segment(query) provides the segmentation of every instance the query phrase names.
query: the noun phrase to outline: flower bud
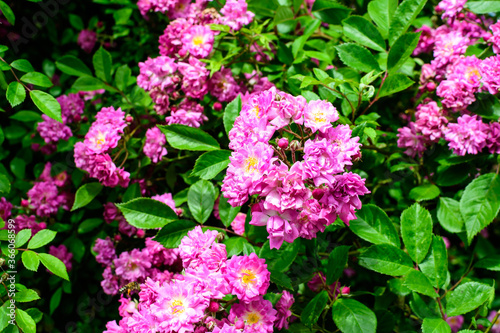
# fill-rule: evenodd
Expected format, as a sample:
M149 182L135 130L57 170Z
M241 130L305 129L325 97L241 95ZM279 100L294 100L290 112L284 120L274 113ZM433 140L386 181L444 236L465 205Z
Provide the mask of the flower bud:
M323 196L326 191L324 188L316 188L317 189L313 190L312 196L313 194L313 196L316 200L320 200Z
M243 329L245 325L243 321L242 320L238 320L235 324L235 328L238 329Z
M278 146L282 149L286 149L288 146L289 142L287 138L280 138L278 141Z
M293 140L290 144L290 149L295 150L299 149L300 147L301 149L301 143L297 140Z
M341 292L343 295L347 295L350 294L350 287L344 286L343 288L342 286Z
M427 83L426 87L428 91L434 91L436 87L436 84L434 82L431 82Z
M21 206L24 207L28 207L29 205L29 201L25 199L22 199L21 202Z
M211 301L208 308L209 312L218 312L219 310L219 303L215 301Z
M133 121L133 117L131 115L127 115L125 119L127 123L128 122L129 123Z
M121 235L117 234L116 236L115 234L114 240L117 242L121 241L122 239Z
M221 111L222 109L222 104L219 102L215 102L213 106L214 110L217 111Z
M145 234L145 230L143 229L138 229L136 233L137 237L140 238L144 238Z

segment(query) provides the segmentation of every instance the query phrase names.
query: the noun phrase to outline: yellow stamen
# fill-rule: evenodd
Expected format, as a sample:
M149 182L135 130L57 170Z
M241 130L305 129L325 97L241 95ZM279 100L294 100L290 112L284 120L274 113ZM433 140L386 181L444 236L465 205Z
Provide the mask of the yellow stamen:
M182 313L185 311L183 303L181 300L174 300L171 304L172 312L174 315Z
M258 105L257 105L253 107L251 111L253 112L258 119L260 119L259 113L260 111L260 109Z
M204 41L202 36L197 36L193 38L193 44L196 46L200 46Z
M254 157L249 157L245 160L244 164L244 168L246 173L252 173L256 171L256 167L258 163L258 159Z
M245 269L241 271L243 275L241 279L244 284L255 283L256 276L255 275L251 270Z
M475 78L480 78L480 74L477 68L475 67L468 67L466 72L465 75L467 79L470 83L473 83L473 76L477 77Z
M259 323L260 317L257 313L251 312L253 313L248 314L247 319L247 324L251 324L250 325L257 323L258 321Z

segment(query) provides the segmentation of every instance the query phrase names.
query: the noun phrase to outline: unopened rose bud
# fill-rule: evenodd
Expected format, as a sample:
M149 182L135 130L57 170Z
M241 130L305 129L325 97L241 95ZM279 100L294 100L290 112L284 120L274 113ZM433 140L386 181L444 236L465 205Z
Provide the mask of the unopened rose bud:
M186 56L186 52L187 53L185 49L181 49L178 53L180 57L182 57Z
M82 120L85 122L88 121L88 117L87 116L83 116Z
M222 104L218 102L215 102L213 106L214 110L217 111L221 111L222 109Z
M143 238L145 235L145 230L143 229L138 229L136 233L137 237L139 238Z
M280 138L278 141L278 146L282 149L286 149L288 146L289 142L287 138Z
M436 87L436 84L434 82L431 82L427 83L426 87L428 91L434 91Z
M350 294L350 287L345 286L345 287L342 288L341 292L343 295L347 295Z
M27 207L29 206L29 201L25 199L22 199L21 202L21 206L26 208Z
M31 149L34 151L39 151L40 147L40 144L36 143L34 143L31 145Z
M125 122L131 123L133 121L133 117L129 115L127 115L125 119L127 121Z
M301 148L301 143L299 141L295 140L293 140L290 144L290 148L293 150L297 150L297 149Z
M218 302L214 301L211 301L208 308L209 312L217 312L219 311L219 307L220 307Z
M78 114L74 116L74 120L77 122L81 121L82 117L81 119L81 115L78 115Z
M224 234L220 232L220 234L219 232L216 238L217 242L219 242L219 243L223 241L225 237L225 235Z
M116 242L118 242L122 240L122 239L121 235L118 234L114 236L115 243Z
M40 221L39 226L41 229L46 229L47 225L45 222L41 222Z
M459 20L463 20L465 17L464 13L459 13L457 17Z

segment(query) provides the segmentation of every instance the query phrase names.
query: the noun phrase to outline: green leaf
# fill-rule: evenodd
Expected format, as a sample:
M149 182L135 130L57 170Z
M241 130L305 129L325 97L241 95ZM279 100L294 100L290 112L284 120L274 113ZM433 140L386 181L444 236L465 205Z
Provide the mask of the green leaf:
M28 244L28 249L36 249L41 247L51 242L55 237L57 233L57 232L48 229L44 229L37 232L31 239Z
M130 17L133 11L133 9L131 8L122 8L124 9L117 10L113 12L113 16L115 20L116 25L125 25L129 23Z
M303 48L305 44L311 35L318 29L321 24L321 20L312 20L305 26L304 31L304 32L301 37L296 38L292 44L292 53L294 57L295 58L296 58L298 54ZM318 0L320 2L324 0ZM315 13L316 16L319 13ZM315 2L315 6L316 4L318 2Z
M279 250L270 248L270 242L267 240L262 246L259 253L259 258L267 259L265 260L269 270L278 271L284 273L286 273L296 258L298 254L300 246L300 241L296 240L292 243L284 242Z
M4 1L0 1L0 10L10 24L13 26L15 25L15 16L12 10Z
M368 3L368 13L371 19L376 23L378 27L382 32L383 37L387 38L391 22L398 5L398 0L375 0Z
M191 174L192 176L196 176L203 179L208 180L213 178L227 167L230 162L229 156L231 156L231 151L225 150L216 150L207 152L202 155L196 160L194 168Z
M12 172L16 177L20 179L24 179L25 175L26 162L25 159L22 159L18 157L16 157L12 159L10 163L10 167Z
M242 104L240 95L238 95L238 97L228 104L225 109L223 119L224 127L228 135L234 124L235 120L238 116L241 110Z
M241 207L233 207L228 203L228 199L221 195L219 198L219 214L221 221L224 225L224 226L229 227L234 220L237 215L240 211Z
M277 56L279 61L285 64L290 65L293 63L294 59L291 51L283 42L278 40Z
M342 22L344 29L344 35L356 42L362 45L367 47L378 51L385 52L386 45L384 39L380 33L373 24L363 17L359 16L351 16Z
M437 208L437 218L442 227L447 231L451 233L459 233L465 231L464 226L464 222L462 216L460 212L460 203L453 199L445 197L440 197Z
M107 51L101 46L98 51L94 54L93 59L93 63L95 71L96 77L97 77L109 83L112 81L111 70L112 72L112 59L111 54Z
M446 298L447 302L446 309L446 314L449 316L455 316L464 314L477 308L487 301L494 293L494 288L488 285L477 282L467 282L460 285L455 289L447 294Z
M40 261L38 256L35 252L31 251L23 251L22 256L22 261L24 266L28 269L33 271L37 271L38 269L39 263Z
M202 224L207 221L211 214L213 209L216 197L215 189L212 183L205 180L201 180L190 186L188 193L188 206L195 220Z
M420 32L418 33L407 33L402 35L396 40L394 44L390 49L387 60L387 69L389 73L393 73L403 66L403 65L408 59L417 45L420 37Z
M399 37L404 34L411 25L413 21L418 15L425 5L428 0L404 0L398 7L395 12L389 28L389 45L392 46Z
M197 224L192 221L186 220L177 220L166 225L161 229L155 237L154 240L160 243L167 248L176 248L180 245L181 239L187 235L188 231L192 230Z
M8 118L16 120L23 122L31 122L35 121L38 122L42 121L42 119L39 113L32 111L23 110L17 112L13 115Z
M476 14L486 14L500 12L500 2L497 0L481 0L479 1L468 1L465 5L464 7L469 9L471 11Z
M53 84L51 80L44 74L37 72L31 72L24 75L20 78L21 81L26 83L31 84L42 87L48 88L53 86Z
M2 193L7 194L11 191L10 190L11 187L9 179L4 175L2 174L0 174L0 192L4 192Z
M77 30L78 31L84 30L85 27L84 26L82 19L78 16L74 14L69 14L69 19L71 26Z
M493 271L500 271L500 255L491 255L480 260L475 264L475 268L482 268L487 269Z
M351 43L345 43L335 47L342 62L347 66L351 67L356 70L362 71L362 72L381 71L377 61L373 55L365 48L357 44Z
M116 87L122 91L124 91L127 86L128 86L128 82L131 76L131 69L126 65L124 65L117 68L115 75L115 79Z
M311 326L315 324L318 320L321 314L325 308L328 302L329 297L328 296L328 292L325 290L323 290L315 296L307 305L302 312L301 316L301 320L303 324L307 326Z
M465 222L465 227L467 234L467 238L470 243L474 236L491 223L496 216L497 216L500 209L500 181L497 174L489 173L490 174L485 174L475 179L466 187L460 202L460 210Z
M51 118L62 123L61 110L61 106L57 100L51 95L42 91L36 90L30 90L30 96L32 100L39 110Z
M34 290L30 289L26 289L18 292L16 292L15 297L16 302L29 302L31 301L40 299L40 296Z
M342 333L351 333L355 332L360 333L375 333L377 326L377 319L372 310L371 310L363 304L353 299L340 298L333 303L332 308L333 320Z
M35 71L33 67L29 61L25 59L17 59L10 64L10 66L22 72L28 73L29 72L33 72Z
M332 0L318 0L313 3L312 14L317 18L326 23L336 25L341 25L342 20L348 17L352 9L348 8L337 2Z
M69 278L67 273L65 264L59 259L49 254L43 253L38 253L39 257L43 265L50 271L54 274L68 281L69 281Z
M62 296L62 288L58 288L54 293L51 298L49 306L50 314L51 316L55 310L59 306Z
M23 85L16 81L12 81L9 85L6 92L6 97L12 107L14 107L18 105L24 101L26 97L26 91Z
M423 201L430 200L434 199L439 196L440 192L439 188L436 186L432 184L425 184L413 188L409 193L409 197L414 200L418 202Z
M230 258L234 255L238 255L243 252L244 242L247 242L244 238L240 237L232 237L225 240L224 243L226 245L227 253L227 257Z
M30 238L32 233L31 229L24 229L19 231L15 238L15 247L18 248L22 247Z
M7 309L7 306L11 304L10 301L8 302L4 302L2 306L0 308L0 331L5 332L5 328L9 325L9 322L11 319L9 315L9 309Z
M428 279L422 272L415 270L411 270L409 274L406 277L404 281L404 286L411 290L433 298L440 296L435 291L431 283Z
M442 238L434 235L432 241L431 247L429 253L422 263L418 266L424 275L425 274L434 287L438 288L442 288L446 283L448 272L448 259L446 247L444 242Z
M402 250L394 246L387 244L383 244L379 245L374 245L363 251L359 258L359 264L364 267L383 274L394 276L400 276L408 274L413 268L413 263L410 257Z
M292 282L290 278L285 274L281 272L269 269L270 273L271 273L270 280L273 283L289 290L293 290Z
M199 151L204 151L219 150L220 147L217 141L211 136L205 132L197 128L175 124L177 125L161 126L157 126L166 136L166 138L170 145L174 148L182 150Z
M357 219L350 221L349 228L359 237L374 244L390 244L399 248L401 246L399 236L394 225L387 215L382 209L374 205L368 204L362 206L362 208L356 212Z
M448 323L444 320L440 318L424 318L422 325L422 333L451 333L451 329Z
M73 206L70 211L73 211L83 207L90 203L101 191L103 187L100 183L96 182L88 183L80 186L76 192Z
M19 327L23 332L24 333L36 333L36 324L32 317L26 312L25 311L18 308L17 307L15 311L16 315L16 322Z
M328 258L328 262L326 276L326 283L329 285L333 284L335 281L339 279L342 274L347 263L348 257L348 252L351 246L337 246L330 254Z
M91 218L83 221L78 227L78 233L81 234L89 232L93 230L104 222L102 218Z
M62 57L56 61L56 67L64 73L75 76L92 76L91 70L79 59L73 56L68 55Z
M151 229L160 228L174 221L178 220L178 217L174 211L167 205L159 201L148 198L137 198L125 203L117 204L116 205L121 211L128 223L137 228L144 229Z
M432 241L432 219L429 212L418 204L414 204L406 210L404 210L401 216L401 232L403 241L410 256L418 265L426 256Z
M405 74L399 73L395 73L388 76L383 85L381 89L379 94L379 98L391 95L395 93L406 89L412 85L415 82L409 78Z
M106 89L106 86L104 82L98 79L91 76L81 76L74 82L72 88L76 90L83 91L93 91L102 89Z

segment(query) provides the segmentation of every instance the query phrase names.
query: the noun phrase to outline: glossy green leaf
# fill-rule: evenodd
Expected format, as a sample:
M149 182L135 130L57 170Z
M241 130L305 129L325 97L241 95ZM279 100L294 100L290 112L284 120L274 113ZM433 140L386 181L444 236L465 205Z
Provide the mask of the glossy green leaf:
M132 73L131 74L131 69L126 65L125 65L118 67L118 68L115 73L115 79L116 87L122 91L124 91L127 86Z
M390 49L387 60L387 68L389 73L393 73L400 69L403 65L408 59L417 45L420 37L420 33L405 33L398 38L395 42Z
M81 76L74 82L72 88L76 90L83 91L93 91L103 89L107 88L106 87L105 83L101 80L93 77L91 76Z
M58 288L52 295L51 300L50 298L49 310L51 315L52 315L59 305L62 297L62 288Z
M342 62L347 66L352 67L352 68L363 72L380 71L380 68L377 61L373 55L365 48L357 44L351 43L345 43L335 47Z
M448 257L447 253L446 246L442 238L434 235L432 241L429 253L422 263L420 263L419 267L423 274L425 274L434 287L438 288L442 288L445 284L447 279L448 269Z
M54 274L64 279L69 281L69 279L66 268L65 264L59 259L49 254L43 253L38 253L39 257L43 265L50 271Z
M171 146L177 149L195 151L204 151L219 150L220 147L217 141L210 135L200 129L176 124L177 125L159 126L157 127L165 134L167 140Z
M177 214L168 206L162 202L148 198L138 198L125 203L117 204L115 205L120 209L128 223L137 228L144 229L151 229L160 228L171 222L178 220Z
M107 51L101 46L98 51L94 54L93 59L93 63L95 71L96 77L97 77L106 82L110 83L112 79L111 73L112 69L112 59L111 54Z
M389 28L393 17L396 10L398 6L398 0L375 0L368 3L368 13L371 19L376 23L378 27L382 32L383 37L387 38L389 32Z
M24 266L28 269L33 271L37 271L38 269L39 264L40 260L38 256L35 252L31 251L23 251L22 256L22 261Z
M409 197L413 200L417 201L417 202L430 200L434 199L439 196L440 192L439 188L435 185L431 184L425 184L413 188L409 193Z
M92 76L91 70L79 59L73 56L68 55L62 57L56 61L56 67L64 73L75 76Z
M469 9L472 12L476 14L486 14L500 12L500 2L497 0L477 0L475 1L468 1L465 5L464 7Z
M205 180L201 180L190 186L188 193L188 206L193 216L196 221L202 224L207 221L211 214L213 209L216 197L215 196L216 194L215 189L212 183Z
M26 91L23 85L16 81L12 81L8 86L6 93L6 97L11 106L14 107L20 104L25 100L26 96Z
M352 9L348 8L336 1L330 0L316 0L313 5L312 14L317 18L326 23L336 25L341 25L341 21L348 17Z
M490 255L480 260L476 263L474 267L487 269L493 271L500 271L500 255Z
M20 78L21 81L25 83L31 84L42 87L48 88L53 86L53 84L51 80L44 74L36 72L31 72L24 75Z
M5 2L0 0L0 10L9 23L14 26L15 24L15 16L11 8Z
M409 255L417 264L422 262L427 254L432 241L432 227L433 225L431 216L429 212L418 204L414 204L404 211L401 216L401 232L402 238Z
M460 212L460 203L453 199L445 197L440 197L437 208L437 217L439 222L443 228L447 231L451 233L457 233L465 231L463 218Z
M477 233L478 233L492 222L495 217L497 216L500 209L500 180L497 174L490 173L482 175L475 179L466 187L460 202L460 210L464 219L467 236L469 243Z
M307 326L311 326L315 324L318 320L321 314L325 308L329 299L327 290L323 290L314 297L306 306L302 312L301 316L301 320L303 324Z
M238 255L243 252L244 244L246 242L248 243L244 238L240 237L230 237L225 240L224 243L226 245L227 257L230 258L234 255Z
M101 184L97 182L89 183L83 185L76 191L74 203L71 209L71 211L84 207L88 204L100 193L103 188Z
M426 4L427 0L404 0L398 7L395 12L389 28L389 45L393 45L398 38L405 33L415 19Z
M446 314L449 316L455 316L464 314L477 308L488 300L494 293L494 288L485 284L477 282L467 282L461 284L446 296L447 303L446 308Z
M422 272L415 270L411 270L409 274L405 278L404 282L404 286L411 290L433 298L440 296L435 291L431 283L428 279Z
M363 17L359 16L351 16L342 22L344 29L343 31L345 36L358 43L369 48L379 51L384 52L386 47L384 39L380 33L372 23Z
M224 127L226 131L226 134L229 134L229 132L232 128L234 124L235 120L238 116L241 110L242 105L241 98L239 95L238 97L229 103L228 104L225 109L223 119Z
M181 240L186 236L189 231L194 229L197 224L192 221L186 220L177 220L166 225L161 229L155 237L154 240L160 243L167 248L177 248L180 244Z
M39 110L51 118L62 123L61 106L57 100L51 95L42 91L36 90L30 90L30 96L32 100Z
M78 227L78 233L81 234L89 232L93 230L104 222L102 218L91 218L83 221Z
M365 204L361 209L356 212L357 219L350 221L349 228L359 237L374 244L391 244L397 247L400 247L400 239L395 227L385 212L377 206L369 204Z
M0 192L4 192L2 193L7 194L10 192L11 186L9 179L4 175L2 174L0 174Z
M19 71L27 73L35 71L33 67L30 62L26 59L17 59L10 64L10 66L18 70Z
M355 332L362 333L375 333L377 328L377 319L372 310L371 310L363 304L353 299L341 298L333 302L332 308L333 320L342 333L351 333Z
M379 94L379 98L391 95L404 90L413 85L414 81L409 78L404 74L400 73L395 73L390 75L386 78L382 87Z
M32 232L31 229L23 229L18 232L15 238L15 247L18 248L22 247L31 237Z
M394 276L400 276L408 274L413 268L413 263L410 257L402 250L394 246L387 244L383 244L379 245L374 245L363 251L359 257L359 264L364 267L383 274Z
M15 312L16 314L16 322L18 326L22 329L23 333L36 333L36 324L32 317L26 312L20 308L16 308Z
M226 169L229 163L230 163L229 156L231 156L231 151L225 150L216 150L207 152L202 155L196 160L195 165L191 174L192 176L196 176L206 180L209 180L213 178L222 171Z
M240 206L236 207L232 207L228 202L228 201L229 200L222 195L219 198L219 214L221 221L224 225L224 226L229 227L234 220L237 215L240 211L241 207Z
M29 302L31 301L40 299L40 297L37 292L31 289L26 289L24 290L23 290L16 292L15 297L16 302Z
M326 283L329 285L333 284L337 279L339 279L343 272L347 263L350 246L337 246L330 254L328 258L327 270L326 275Z
M424 318L422 325L422 333L451 333L451 329L448 323L444 320L440 318Z
M38 231L31 239L28 244L27 248L30 249L36 249L41 247L51 242L55 237L57 233L57 232L48 229L44 229L39 231Z

